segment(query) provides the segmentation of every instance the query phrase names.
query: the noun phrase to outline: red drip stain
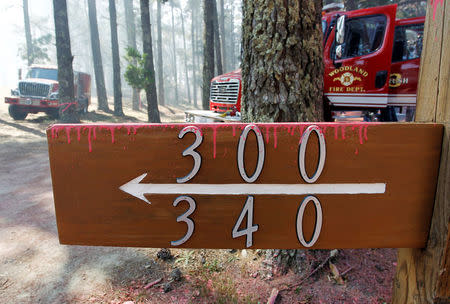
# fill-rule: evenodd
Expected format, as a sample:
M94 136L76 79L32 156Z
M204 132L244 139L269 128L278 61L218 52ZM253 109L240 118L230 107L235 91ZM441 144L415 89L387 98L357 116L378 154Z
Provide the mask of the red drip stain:
M236 133L236 127L233 123L232 127L233 133L233 137L235 137Z
M443 6L443 0L431 0L431 5L433 8L433 20L435 20L436 13L438 8L438 4L441 4L441 9Z
M335 139L338 139L338 126L334 126L335 134Z
M91 127L93 128L93 132L94 140L96 140L97 139L96 134L96 127L95 126Z
M91 129L89 126L88 131L88 138L89 148L89 152L92 152L92 148L91 135Z
M366 142L368 139L367 133L368 127L366 124L364 127L364 138Z
M269 129L271 129L267 126L265 127L266 133L266 142L268 145L269 141Z
M359 151L357 147L355 150L355 155L358 155L359 153Z
M114 133L114 126L113 126L109 127L109 128L111 135L111 140L113 144L115 142ZM116 128L119 129L120 129L120 127Z
M360 127L359 125L359 140L360 144L363 144L363 127L365 127L361 125Z
M65 128L67 137L67 141L70 145L71 142L70 135L71 128L70 126Z
M274 126L274 147L276 150L277 146L277 126Z
M341 131L342 139L345 140L346 139L345 132L345 126L341 126Z
M216 156L216 144L217 130L217 126L215 127L213 127L213 157L215 160Z
M298 144L300 145L302 141L304 130L306 126L302 124L302 126L300 128L300 133L299 142Z
M127 130L127 134L130 135L131 131L131 126L126 126Z
M81 136L81 127L77 127L77 138L78 142L80 142Z

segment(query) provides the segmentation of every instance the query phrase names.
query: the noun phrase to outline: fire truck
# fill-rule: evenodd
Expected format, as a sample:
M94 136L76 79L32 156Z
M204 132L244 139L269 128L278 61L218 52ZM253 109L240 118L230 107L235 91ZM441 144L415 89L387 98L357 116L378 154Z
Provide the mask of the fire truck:
M425 17L396 20L396 5L391 5L345 12L333 12L324 14L322 20L324 52L324 101L326 116L326 120L332 120L342 111L359 111L362 119L369 120L396 121L398 116L402 116L406 120L412 120L415 107L420 59L422 48ZM231 120L226 118L220 118L224 113L240 112L242 83L240 69L229 73L212 78L210 92L210 114L204 113L203 117L209 117L214 120ZM187 119L198 120L194 115L189 116L187 112Z
M11 97L5 97L5 103L9 104L9 114L15 120L24 120L29 113L33 113L44 112L52 118L58 118L60 110L64 110L65 105L59 105L58 82L58 70L56 66L38 65L31 65L25 79L19 79L18 87L11 91ZM74 72L74 82L75 100L77 108L80 112L86 112L90 103L91 78L89 74L78 72Z

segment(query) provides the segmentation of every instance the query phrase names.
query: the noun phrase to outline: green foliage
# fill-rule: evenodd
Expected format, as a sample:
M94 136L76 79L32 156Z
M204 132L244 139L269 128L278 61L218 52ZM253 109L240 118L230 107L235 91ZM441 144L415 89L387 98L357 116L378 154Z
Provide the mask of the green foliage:
M53 37L52 34L46 34L32 40L32 46L31 63L46 63L50 61L50 57L48 56L48 52L49 48L52 44ZM26 45L19 48L19 54L23 60L28 60L27 55L27 49Z
M124 75L125 79L130 86L136 89L143 89L154 81L154 76L149 70L145 69L146 63L148 59L147 53L142 55L134 48L128 47L126 50L126 54L124 57L128 64Z

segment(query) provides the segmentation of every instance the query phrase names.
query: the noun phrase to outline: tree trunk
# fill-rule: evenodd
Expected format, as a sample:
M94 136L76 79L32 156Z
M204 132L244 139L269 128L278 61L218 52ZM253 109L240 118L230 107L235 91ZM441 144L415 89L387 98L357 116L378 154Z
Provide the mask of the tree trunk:
M243 0L243 32L242 91L243 96L242 105L242 117L244 122L287 122L318 121L323 120L322 100L323 78L321 15L322 1L299 0L287 2L280 0ZM266 255L275 260L275 265L283 270L291 268L300 273L308 272L311 266L307 263L310 253L303 250L269 250ZM321 251L314 251L310 254L327 255Z
M226 48L226 43L225 22L225 17L224 4L224 0L220 0L220 14L219 23L221 42L221 47L223 70L228 71L229 67L226 65L228 64Z
M221 43L220 39L219 30L218 16L217 9L216 0L213 0L213 4L214 6L213 10L214 30L214 44L216 63L217 71L217 75L219 75L223 74L222 56L221 53Z
M214 75L214 0L204 0L204 28L203 51L203 74L202 97L202 105L205 110L209 109L210 86L210 82Z
M163 106L165 105L164 88L163 66L162 49L162 40L161 17L161 1L163 0L157 0L157 54L158 76L158 96L159 104Z
M124 0L125 16L126 27L127 37L127 42L129 48L137 49L136 39L135 22L135 17L133 7L133 0ZM132 93L132 110L139 110L139 89L133 88ZM137 64L134 61L133 64Z
M27 61L29 67L33 62L33 49L31 32L30 27L30 23L28 7L28 0L23 0L23 4L24 22L24 26L26 39L27 57Z
M79 122L79 114L74 97L74 78L72 65L73 57L71 53L70 37L69 30L68 21L66 0L53 0L54 16L55 32L57 56L59 91L59 103L60 121L67 123L75 123Z
M245 0L243 6L243 61L242 66L243 88L243 99L242 114L246 121L284 122L289 121L318 121L323 120L322 94L323 86L323 76L321 14L321 1L313 1L299 0L290 2L289 6L283 1L277 0L272 4L267 0L259 0L255 1ZM253 27L254 24L266 26Z
M155 80L155 72L153 62L152 41L151 32L151 28L149 10L149 0L140 0L141 16L142 35L143 47L143 55L145 58L144 64L146 73L147 73L146 77L148 80L146 84L144 89L146 93L147 105L148 121L154 123L161 123L158 107L156 87Z
M116 13L115 0L109 0L109 10L110 18L111 38L112 54L113 68L113 75L114 97L114 116L124 116L122 108L122 98L121 85L120 62L119 51L117 29L117 18Z
M173 59L173 66L172 66L174 73L175 96L175 104L178 104L179 102L178 88L177 71L176 49L175 40L175 36L174 17L174 12L173 1L170 1L171 5L172 28L172 39Z
M105 82L103 69L102 58L100 47L99 33L98 29L96 7L95 0L88 0L89 19L92 56L94 68L96 87L97 91L98 109L103 111L110 112L108 105L107 95L105 86Z
M185 36L184 17L183 12L181 9L180 12L182 25L183 43L184 52L185 70L186 85L188 98L188 102L191 103L191 98L190 89L189 78L188 69L187 58L186 41Z
M197 67L196 54L196 44L195 23L195 8L192 8L191 13L191 34L192 54L192 62L193 88L193 95L194 103L195 107L198 107L197 98L197 86L196 71Z
M231 62L232 68L230 69L234 70L238 68L237 66L236 59L235 48L234 25L234 7L233 5L231 9L230 20L231 18L230 25L230 48L231 54L230 52Z

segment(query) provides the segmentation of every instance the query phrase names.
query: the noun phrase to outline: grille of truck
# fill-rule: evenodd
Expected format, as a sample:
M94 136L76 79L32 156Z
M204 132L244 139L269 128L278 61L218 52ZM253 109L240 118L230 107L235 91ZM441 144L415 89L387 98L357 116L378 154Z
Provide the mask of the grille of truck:
M50 87L50 85L46 84L32 83L26 82L22 82L20 83L19 84L19 90L21 95L24 96L43 97L47 97L49 93Z
M214 81L211 83L210 98L212 102L235 104L237 101L239 93L239 80L231 80L227 82L218 82Z

